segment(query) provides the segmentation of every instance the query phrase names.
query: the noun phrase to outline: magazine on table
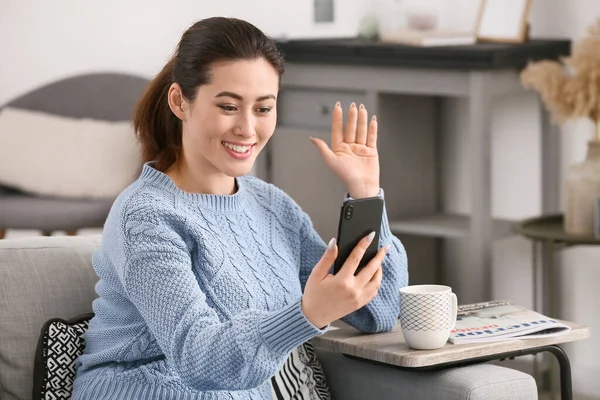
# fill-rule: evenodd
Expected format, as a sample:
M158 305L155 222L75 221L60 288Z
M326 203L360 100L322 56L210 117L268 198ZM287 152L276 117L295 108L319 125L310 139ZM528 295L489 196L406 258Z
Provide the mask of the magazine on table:
M570 327L554 319L508 301L492 301L480 303L463 305L458 307L456 324L450 335L449 342L456 344L486 342L516 339L530 339L560 335L569 331Z

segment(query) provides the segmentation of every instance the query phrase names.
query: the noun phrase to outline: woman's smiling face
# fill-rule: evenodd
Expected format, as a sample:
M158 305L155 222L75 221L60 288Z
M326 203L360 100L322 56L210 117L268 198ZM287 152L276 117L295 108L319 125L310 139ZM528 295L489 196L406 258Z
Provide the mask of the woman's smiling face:
M210 82L198 88L196 98L184 110L185 116L182 122L182 141L184 158L196 168L200 168L211 175L219 172L230 177L237 177L248 174L251 170L258 154L264 147L274 132L277 118L276 102L279 85L279 75L272 65L262 58L254 60L245 60L217 63L211 67Z

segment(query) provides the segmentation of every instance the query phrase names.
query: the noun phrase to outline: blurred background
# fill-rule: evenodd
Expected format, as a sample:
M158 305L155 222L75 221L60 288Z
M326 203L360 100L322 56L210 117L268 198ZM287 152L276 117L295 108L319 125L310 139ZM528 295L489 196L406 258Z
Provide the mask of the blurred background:
M0 105L48 83L79 74L111 71L131 74L151 79L169 59L181 35L193 22L205 17L220 15L246 19L279 40L356 37L370 15L376 15L382 27L402 25L403 17L400 13L409 2L386 0L337 0L332 3L333 21L328 21L328 2L303 0L219 1L92 0L86 1L0 0ZM541 175L539 99L535 92L523 91L495 102L492 117L492 213L494 217L516 220L540 215L541 194L539 182ZM579 246L562 252L557 290L561 318L590 325L594 336L600 329L600 292L596 286L600 279L600 248ZM600 16L600 0L533 0L529 16L531 38L581 39L590 25ZM509 299L526 306L531 306L531 244L516 235L493 242L492 298ZM469 178L471 172L461 151L468 139L456 120L440 150L448 163L443 199L446 209L458 213L469 213L470 195ZM581 398L600 399L600 343L595 337L566 347L572 363L574 388ZM563 178L568 166L584 158L590 131L579 127L590 121L574 118L561 125L560 144L560 167ZM440 0L430 2L430 6L438 9L440 27L459 30L476 24L479 1L475 0ZM34 230L7 229L6 238L40 234ZM100 229L80 229L79 234L97 234ZM466 108L466 103L458 99L451 107ZM458 254L453 262L462 262ZM317 9L324 13L317 16Z

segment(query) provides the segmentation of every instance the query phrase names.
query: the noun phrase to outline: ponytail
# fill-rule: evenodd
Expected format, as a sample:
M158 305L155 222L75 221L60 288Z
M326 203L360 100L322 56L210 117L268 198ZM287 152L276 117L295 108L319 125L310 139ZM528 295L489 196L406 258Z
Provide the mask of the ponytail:
M172 73L174 58L166 64L162 70L150 83L134 109L133 124L134 130L141 145L143 161L155 161L155 168L164 172L177 161L182 147L181 130L181 122L178 117L173 114L168 103L168 91L173 82Z

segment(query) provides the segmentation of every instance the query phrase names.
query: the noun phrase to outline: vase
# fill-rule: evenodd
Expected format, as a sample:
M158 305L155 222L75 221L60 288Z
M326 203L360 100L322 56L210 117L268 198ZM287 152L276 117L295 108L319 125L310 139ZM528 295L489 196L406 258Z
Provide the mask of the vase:
M597 200L600 195L600 141L596 140L588 141L588 146L586 159L582 162L571 166L568 170L564 185L565 212L564 213L564 229L567 234L578 235L594 235L595 210Z

